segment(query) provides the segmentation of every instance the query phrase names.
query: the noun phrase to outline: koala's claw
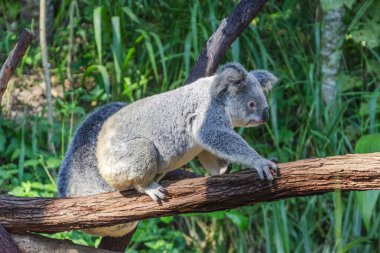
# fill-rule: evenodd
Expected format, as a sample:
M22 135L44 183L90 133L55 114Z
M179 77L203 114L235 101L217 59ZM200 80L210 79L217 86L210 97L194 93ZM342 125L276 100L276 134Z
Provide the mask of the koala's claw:
M268 160L276 164L280 163L279 162L279 160L275 157L272 157L268 158ZM277 168L276 169L277 171Z
M277 171L277 164L269 160L263 159L259 159L261 160L258 160L255 166L254 166L258 173L260 180L263 181L264 179L264 174L267 179L267 180L272 181L275 179ZM273 171L274 173L271 172Z
M155 182L152 183L146 187L139 187L138 191L142 193L146 194L152 198L152 200L156 201L157 202L166 198L166 193L167 193L166 189L157 183Z

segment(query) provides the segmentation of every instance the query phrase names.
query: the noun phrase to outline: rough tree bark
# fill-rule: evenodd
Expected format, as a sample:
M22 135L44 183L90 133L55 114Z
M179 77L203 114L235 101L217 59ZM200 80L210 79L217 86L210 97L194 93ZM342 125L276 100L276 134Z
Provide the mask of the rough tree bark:
M27 235L22 235L12 234L12 238L16 243L22 253L110 253L114 251L100 249L96 249L91 247L73 244L70 240L64 240L54 239L36 235L29 234ZM0 247L1 251L4 249Z
M214 73L219 63L230 46L241 33L249 24L258 13L267 0L242 0L228 17L222 20L219 26L209 39L199 55L195 64L188 78L185 83L191 83L202 77L209 76Z
M15 242L11 236L5 229L1 224L0 226L0 248L2 253L19 253L21 252L18 246Z
M232 174L164 182L162 184L168 191L170 199L159 204L153 201L147 196L138 194L133 190L122 192L115 192L83 197L58 199L50 198L25 198L6 196L0 196L0 223L9 231L14 233L31 232L55 232L86 228L112 225L144 219L194 212L208 212L220 210L225 210L242 206L292 197L320 194L333 191L337 189L344 191L357 190L369 190L380 189L380 152L370 154L359 154L302 160L294 162L279 164L281 174L272 185L260 182L254 170L247 170Z
M343 18L345 14L345 8L346 7L342 6L336 9L328 9L324 10L323 19L322 39L321 48L321 54L322 58L321 62L322 82L322 98L326 105L333 106L336 102L338 88L337 85L337 81L338 73L340 69L340 63L342 56L342 45L344 41L344 36L346 27L343 21Z
M34 37L34 33L28 29L24 29L19 36L18 41L11 52L10 53L2 67L0 71L0 103L2 98L2 97L7 87L7 85L17 66L21 61L26 52Z

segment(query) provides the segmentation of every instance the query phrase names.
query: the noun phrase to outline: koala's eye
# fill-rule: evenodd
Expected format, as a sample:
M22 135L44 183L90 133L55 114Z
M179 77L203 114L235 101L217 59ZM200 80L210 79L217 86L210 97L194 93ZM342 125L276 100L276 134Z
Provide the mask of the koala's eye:
M248 102L248 107L250 108L254 108L256 105L257 104L253 101L249 101L251 102Z

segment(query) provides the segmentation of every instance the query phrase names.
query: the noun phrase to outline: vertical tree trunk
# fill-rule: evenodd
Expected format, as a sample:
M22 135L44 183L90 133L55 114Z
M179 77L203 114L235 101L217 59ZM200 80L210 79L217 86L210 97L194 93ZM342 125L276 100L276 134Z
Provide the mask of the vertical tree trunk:
M48 132L48 138L47 143L50 151L54 152L54 146L52 142L53 130L53 109L51 93L51 86L49 66L48 59L48 55L46 37L46 0L40 0L40 8L39 27L40 43L42 59L46 89L46 94L48 110L48 121L49 125Z
M346 27L343 21L343 19L345 12L345 8L346 7L342 6L336 9L331 9L325 10L323 15L322 38L321 52L322 60L322 98L326 105L330 106L334 105L337 98L338 87L337 86L337 78L338 72L340 68L340 63L342 56L342 44L343 44Z

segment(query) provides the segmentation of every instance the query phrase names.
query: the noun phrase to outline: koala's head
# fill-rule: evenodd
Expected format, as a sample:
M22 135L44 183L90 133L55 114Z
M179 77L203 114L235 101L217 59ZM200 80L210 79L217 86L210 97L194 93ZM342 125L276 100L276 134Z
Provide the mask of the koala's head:
M269 118L269 113L268 106L264 92L270 90L277 81L277 78L269 72L265 70L256 70L247 72L244 67L237 63L230 63L221 67L216 76L211 88L213 97L215 100L224 104L228 113L231 118L234 127L252 127L266 122Z

